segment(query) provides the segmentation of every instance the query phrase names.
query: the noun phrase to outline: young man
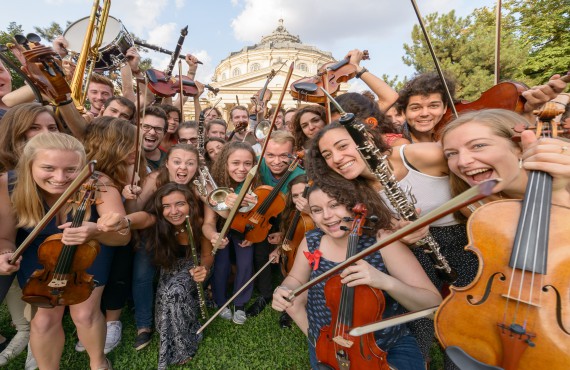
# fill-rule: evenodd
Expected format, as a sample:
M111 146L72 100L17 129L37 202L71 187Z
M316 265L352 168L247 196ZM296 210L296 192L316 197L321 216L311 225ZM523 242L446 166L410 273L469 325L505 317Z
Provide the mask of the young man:
M270 136L264 156L260 163L259 173L261 177L262 184L275 187L285 174L286 175L290 164L295 142L294 137L287 131L275 131ZM246 311L246 315L250 317L258 315L271 300L273 292L271 273L271 269L267 268L257 277L255 283L260 295L250 306ZM279 237L278 228L278 220L274 220L273 226L270 231L267 239L260 243L253 244L254 248L254 268L256 272L269 260L271 252L275 249L274 245ZM298 175L306 173L301 168L297 167L289 176L280 189L281 193L287 194L287 184ZM277 263L278 259L273 262Z
M133 102L128 99L124 97L118 96L113 96L106 101L104 105L104 109L101 115L104 116L114 117L121 118L127 120L132 121L136 108Z
M87 92L87 98L90 103L90 108L89 113L95 118L99 116L102 112L105 102L113 96L114 88L113 83L106 77L98 74L92 73L89 85Z
M249 122L249 114L247 108L243 106L236 106L231 109L230 114L230 120L234 127L234 131L231 135L230 133L231 139L230 141L243 141L245 137L248 128ZM240 130L236 130L237 127Z
M225 140L227 128L227 123L222 119L214 119L206 123L206 137L208 138L217 137Z
M155 106L151 106L146 109L144 114L144 118L141 122L141 128L143 135L143 148L148 165L154 170L158 169L162 162L166 157L166 153L160 150L159 146L165 134L167 127L167 116L163 109Z

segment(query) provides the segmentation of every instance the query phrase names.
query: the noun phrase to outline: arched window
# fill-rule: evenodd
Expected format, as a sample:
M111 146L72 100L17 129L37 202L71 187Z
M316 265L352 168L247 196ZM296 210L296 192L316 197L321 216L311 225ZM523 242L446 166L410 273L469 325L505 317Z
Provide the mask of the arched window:
M240 69L238 68L234 68L236 69L233 69L232 73L232 77L236 77L240 75L241 73Z
M221 78L222 81L226 80L227 76L226 78L226 73L224 73L226 72L222 73Z
M254 72L259 70L260 68L260 64L258 63L254 63L252 64L251 64L250 68L250 72Z
M308 67L306 63L299 63L297 66L297 68L301 71L306 71L304 72L308 71Z

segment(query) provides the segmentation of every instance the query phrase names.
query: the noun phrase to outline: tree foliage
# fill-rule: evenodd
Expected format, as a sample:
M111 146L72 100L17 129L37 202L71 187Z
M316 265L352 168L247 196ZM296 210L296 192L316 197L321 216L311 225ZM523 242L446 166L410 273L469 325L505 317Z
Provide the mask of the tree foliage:
M14 36L19 34L21 35L25 33L21 25L11 21L7 27L6 31L0 31L0 44L5 45L9 43L15 43ZM18 88L24 84L24 79L19 73L6 66L11 74L12 80L12 84L13 88ZM14 55L10 52L4 52L3 55L11 61L15 65L19 67L20 63Z
M508 0L503 4L501 24L500 80L517 80L531 86L544 83L554 74L563 73L570 68L570 0L555 1L549 0ZM473 100L494 84L495 32L495 9L484 7L474 11L470 16L464 18L456 16L454 11L440 15L436 13L427 15L424 20L436 54L443 68L456 77L458 84L457 98ZM417 73L435 70L434 64L419 26L414 26L412 33L412 44L404 44L405 53L403 60L405 64L414 67Z

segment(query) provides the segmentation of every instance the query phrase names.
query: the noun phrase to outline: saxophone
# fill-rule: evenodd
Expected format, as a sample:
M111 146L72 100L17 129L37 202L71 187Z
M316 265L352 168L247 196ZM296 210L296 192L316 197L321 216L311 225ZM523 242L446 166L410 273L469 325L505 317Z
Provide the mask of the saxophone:
M383 155L380 151L367 136L364 124L355 121L355 116L350 113L344 113L341 117L339 121L347 130L350 135L357 145L358 150L370 170L381 184L383 186L385 194L392 206L398 213L402 219L409 221L415 221L418 217L416 209L414 205L416 201L412 194L406 192L402 189L393 172L386 155ZM453 283L457 278L457 273L451 267L445 257L441 254L439 245L429 231L426 236L417 242L416 246L422 247L424 252L429 256L433 263L437 274L439 278L449 283Z

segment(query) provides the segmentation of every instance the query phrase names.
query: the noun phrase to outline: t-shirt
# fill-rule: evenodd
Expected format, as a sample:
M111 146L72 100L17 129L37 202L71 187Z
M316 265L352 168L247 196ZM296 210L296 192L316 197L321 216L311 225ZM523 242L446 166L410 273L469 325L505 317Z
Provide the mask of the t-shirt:
M268 185L274 187L278 184L281 179L275 178L266 164L264 159L262 159L260 165L259 171L261 178L261 180L264 185ZM288 191L287 185L297 176L305 174L304 170L298 166L295 169L288 177L285 181L280 190L285 196Z
M147 163L152 170L157 170L165 159L166 159L167 155L167 153L161 150L159 150L160 154L160 158L156 161L146 158L147 162Z

